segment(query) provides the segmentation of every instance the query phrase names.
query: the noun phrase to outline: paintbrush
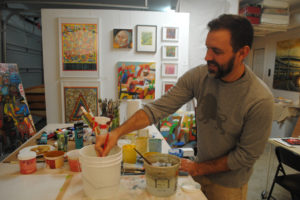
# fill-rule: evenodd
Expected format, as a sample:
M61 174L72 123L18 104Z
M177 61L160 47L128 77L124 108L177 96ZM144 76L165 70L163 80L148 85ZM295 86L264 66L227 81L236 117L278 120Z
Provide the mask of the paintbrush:
M84 108L85 107L80 106L82 107L80 107L83 114L83 118L85 122L86 121L89 127L92 128L96 135L100 135L100 128L98 127L98 123L96 122L94 117L91 113L86 111Z
M150 165L152 165L152 163L147 159L135 148L133 148L146 162Z

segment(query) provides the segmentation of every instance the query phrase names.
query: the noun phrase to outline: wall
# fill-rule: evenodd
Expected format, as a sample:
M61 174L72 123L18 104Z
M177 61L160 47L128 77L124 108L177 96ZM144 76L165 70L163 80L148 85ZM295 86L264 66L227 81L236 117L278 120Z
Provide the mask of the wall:
M178 72L179 76L188 70L189 17L189 13L170 13L156 12L134 11L104 10L85 10L51 9L42 9L43 43L43 52L46 101L47 117L47 123L57 123L62 122L62 117L61 110L62 108L60 90L59 63L58 38L58 17L73 18L100 18L99 56L100 66L100 97L117 99L117 82L116 63L119 61L152 61L156 62L156 97L161 97L161 72L160 68L161 62L161 26L175 26L179 27L179 43L175 43L179 45L179 67ZM135 53L135 26L136 24L157 25L157 53ZM133 29L134 48L129 50L112 48L112 30L115 28L128 28ZM72 80L71 77L66 80Z

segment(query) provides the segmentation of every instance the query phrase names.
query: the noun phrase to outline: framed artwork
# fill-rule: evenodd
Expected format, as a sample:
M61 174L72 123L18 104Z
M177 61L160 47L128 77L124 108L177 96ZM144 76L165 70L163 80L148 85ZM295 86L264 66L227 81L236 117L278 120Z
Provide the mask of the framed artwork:
M162 63L162 77L177 77L178 71L178 63Z
M99 77L99 54L98 49L99 27L99 23L97 18L59 18L59 39L60 77Z
M281 41L277 42L276 54L275 61L275 65L273 81L273 89L277 89L300 92L300 64L299 60L300 54L300 38L296 38L298 39L293 39Z
M162 94L164 94L168 92L168 90L172 88L176 83L176 81L162 81Z
M17 149L21 144L25 142L36 133L36 131L33 119L29 109L21 79L17 64L12 64L0 63L0 86L1 90L0 101L0 142L1 146L0 153L10 153Z
M178 41L179 33L179 28L177 27L162 27L162 40L165 41L176 41L174 42Z
M176 45L163 45L162 48L162 59L165 60L177 60L178 58L178 46Z
M139 52L156 52L157 36L157 26L151 25L136 25L136 51Z
M132 38L132 29L113 29L113 48L132 48L133 43Z
M118 72L118 93L119 99L155 99L155 62L117 62Z
M98 107L99 91L100 85L98 81L61 81L61 85L62 107L62 113L63 123L71 123L80 120L82 120L81 115L82 115L80 107L83 106L86 110L90 110L95 116L98 115Z

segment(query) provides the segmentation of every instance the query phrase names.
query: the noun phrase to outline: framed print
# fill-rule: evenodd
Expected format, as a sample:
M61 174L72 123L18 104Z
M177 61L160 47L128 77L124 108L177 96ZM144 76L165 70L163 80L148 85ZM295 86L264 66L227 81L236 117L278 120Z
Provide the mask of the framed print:
M176 81L162 81L162 94L164 94L168 92L168 90L172 88L176 83Z
M165 41L176 41L174 42L178 41L179 32L179 28L177 27L163 27L162 30L162 40Z
M59 18L59 41L60 77L99 77L99 54L98 49L99 27L99 23L97 18Z
M176 45L166 45L162 46L162 59L165 60L177 60L178 58L178 46Z
M177 77L178 71L178 63L162 63L162 77Z
M117 62L118 72L118 93L119 99L155 99L155 62Z
M80 120L82 120L81 115L82 115L80 107L83 106L87 111L91 111L96 117L98 114L98 107L99 91L100 85L98 81L61 81L61 85L62 107L62 115L63 123L71 123Z
M157 26L151 25L137 25L136 28L136 51L139 52L156 52L157 34Z
M132 29L113 29L113 48L132 48L133 41L132 40Z

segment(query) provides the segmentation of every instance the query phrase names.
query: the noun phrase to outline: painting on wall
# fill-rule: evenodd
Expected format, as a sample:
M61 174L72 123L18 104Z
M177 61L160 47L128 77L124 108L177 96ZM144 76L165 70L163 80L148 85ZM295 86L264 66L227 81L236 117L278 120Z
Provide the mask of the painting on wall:
M132 48L133 43L132 38L132 29L113 29L113 48Z
M162 63L162 77L177 77L178 69L178 63Z
M162 59L165 60L177 60L178 58L178 46L176 45L166 45L162 46Z
M13 151L28 139L36 133L36 131L26 98L20 75L18 69L17 64L12 64L0 63L0 153L9 153Z
M162 40L165 41L176 41L174 42L178 41L179 29L178 27L163 27L162 30Z
M59 18L59 37L60 59L60 73L61 77L97 77L98 75L98 44L98 19L87 19L63 18Z
M176 81L162 81L162 86L163 84L162 90L162 94L164 94L168 92L168 90L170 90L176 83Z
M136 51L139 52L156 52L157 36L157 26L151 25L137 25L136 28Z
M119 99L155 99L155 62L117 62L118 72L118 89Z
M275 61L275 67L273 81L273 88L276 89L295 91L299 92L300 90L300 38L296 39L294 39L281 41L277 42L276 54Z
M98 109L99 87L99 82L95 81L96 82L88 81L63 81L61 82L62 90L62 97L63 113L62 111L63 117L63 122L66 123L71 123L80 120L82 120L81 116L82 114L80 107L83 106L87 111L91 111L95 116L98 115Z

